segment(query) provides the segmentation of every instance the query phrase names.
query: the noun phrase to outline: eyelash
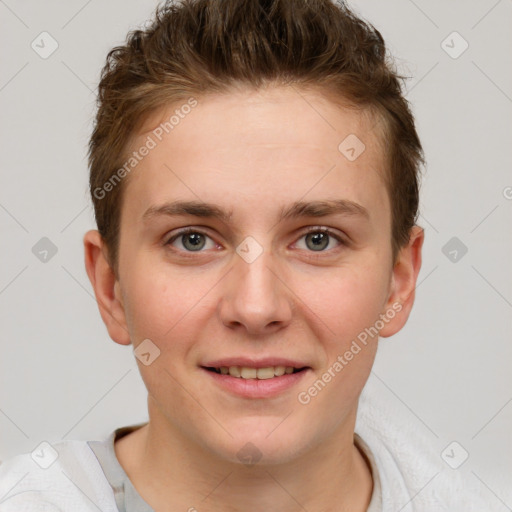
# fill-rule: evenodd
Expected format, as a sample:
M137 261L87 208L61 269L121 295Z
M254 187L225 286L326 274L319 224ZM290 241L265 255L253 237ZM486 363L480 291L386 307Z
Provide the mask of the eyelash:
M339 235L328 228L314 226L309 228L301 234L298 240L311 233L321 233L326 234L333 238L340 243L340 246L346 246L349 244ZM168 241L163 244L166 246L170 246L174 241L183 236L191 233L200 234L213 240L207 233L199 229L193 228L185 228L180 231L171 237ZM336 250L336 248L333 249L320 251L315 251L309 250L312 256L318 256L322 254L331 252ZM180 253L184 253L188 255L192 255L195 253L201 253L206 251L185 251L173 248L172 249Z

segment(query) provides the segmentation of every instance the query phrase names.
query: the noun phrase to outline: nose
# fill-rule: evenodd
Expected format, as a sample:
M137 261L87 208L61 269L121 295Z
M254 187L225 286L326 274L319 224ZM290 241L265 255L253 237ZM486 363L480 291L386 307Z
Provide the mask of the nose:
M254 261L249 263L236 254L234 261L234 266L224 281L221 299L219 305L219 313L222 323L232 329L252 335L266 335L274 333L290 324L292 316L293 295L287 285L285 277L279 271L279 267L273 259L273 255L265 251Z

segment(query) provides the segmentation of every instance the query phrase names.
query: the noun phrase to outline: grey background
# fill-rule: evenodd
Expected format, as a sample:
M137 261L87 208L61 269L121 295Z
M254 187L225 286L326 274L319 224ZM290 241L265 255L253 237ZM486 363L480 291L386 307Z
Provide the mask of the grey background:
M349 5L378 27L396 58L400 71L410 76L407 97L412 103L428 163L423 181L420 224L425 228L426 238L415 306L407 326L396 336L382 340L374 370L389 393L402 402L419 428L429 432L439 453L455 439L469 454L469 459L458 469L483 482L498 509L511 510L512 411L511 342L512 314L511 228L512 210L511 135L512 131L511 0L462 1L360 0ZM85 231L95 227L87 186L86 147L94 112L95 90L108 49L123 42L127 31L143 24L156 6L156 1L7 1L0 1L1 31L1 157L0 222L2 237L0 275L1 354L0 361L0 460L33 449L42 441L101 438L117 427L146 420L146 393L130 348L120 346L111 341L103 324L84 268L82 238ZM60 47L44 60L30 46L42 31L48 31ZM58 252L43 263L31 250L44 236L51 240ZM468 49L455 59L465 43L454 31L468 43ZM459 240L444 248L454 236ZM462 256L461 243L468 249Z

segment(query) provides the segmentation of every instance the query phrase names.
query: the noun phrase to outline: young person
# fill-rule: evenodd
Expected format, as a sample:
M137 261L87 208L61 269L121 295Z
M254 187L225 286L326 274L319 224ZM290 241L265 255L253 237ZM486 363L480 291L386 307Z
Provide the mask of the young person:
M369 377L380 337L389 337L404 327L413 305L424 235L417 223L419 178L423 155L413 118L379 32L353 14L346 5L326 0L193 0L161 5L150 27L130 33L125 45L111 50L101 76L96 122L90 143L90 187L98 228L84 235L85 263L104 322L113 341L133 347L148 394L149 422L117 429L105 441L65 441L41 448L42 467L35 454L18 456L0 466L0 510L205 511L342 511L483 510L476 494L471 495L458 474L446 466L418 430L401 421L398 411L374 398Z

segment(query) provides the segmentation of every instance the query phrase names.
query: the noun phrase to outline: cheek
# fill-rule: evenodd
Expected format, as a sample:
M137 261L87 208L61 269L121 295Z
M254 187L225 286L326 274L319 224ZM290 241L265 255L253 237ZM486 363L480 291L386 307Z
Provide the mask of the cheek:
M364 329L374 324L379 315L386 297L387 287L387 278L380 269L373 265L356 268L343 267L333 270L328 277L324 276L317 282L321 283L316 287L311 286L312 279L302 284L301 290L298 294L302 299L306 307L305 311L310 310L309 316L313 313L322 320L321 324L324 331L323 338L332 339L335 346L347 344Z
M324 287L322 293L309 291L308 301L315 305L311 309L321 320L319 330L315 334L322 344L324 352L322 366L309 384L302 389L302 394L298 397L301 404L312 404L318 411L329 410L343 411L349 409L356 401L370 373L375 358L378 342L374 329L386 296L386 277L382 270L375 266L362 267L358 269L341 269L328 281L328 285ZM325 428L331 428L340 421L341 416L332 415L331 421L326 423Z
M180 332L187 328L188 320L200 305L203 298L212 285L206 274L192 275L179 269L171 269L170 265L162 264L141 260L127 279L126 293L129 298L127 315L133 320L132 325L136 339L152 338L163 341L176 335L178 328Z
M140 373L151 396L159 397L158 401L168 413L179 415L180 408L184 407L187 401L180 391L180 384L186 371L183 366L192 341L196 339L200 321L198 317L202 309L201 299L206 292L199 283L200 281L206 287L205 278L197 278L197 283L176 271L170 272L168 268L153 263L132 274L129 282L130 316L133 320L131 332L135 346L144 340L149 339L158 347L159 355L149 366L137 361Z

